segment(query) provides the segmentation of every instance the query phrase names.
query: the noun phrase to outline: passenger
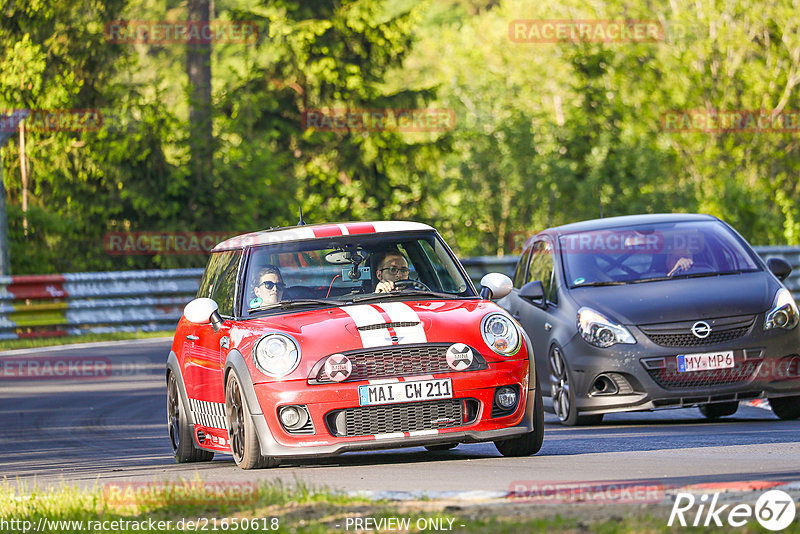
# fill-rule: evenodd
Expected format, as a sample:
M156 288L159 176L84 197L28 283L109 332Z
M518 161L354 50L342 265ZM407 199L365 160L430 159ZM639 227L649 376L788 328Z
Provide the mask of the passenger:
M408 262L402 252L396 249L393 249L382 254L382 255L377 263L376 276L379 281L375 289L375 293L387 293L395 289L395 282L408 279L410 271L408 267Z
M282 299L285 286L283 282L282 276L278 268L269 264L260 271L259 271L256 284L254 290L255 297L250 301L249 308L256 308L268 304L279 303Z

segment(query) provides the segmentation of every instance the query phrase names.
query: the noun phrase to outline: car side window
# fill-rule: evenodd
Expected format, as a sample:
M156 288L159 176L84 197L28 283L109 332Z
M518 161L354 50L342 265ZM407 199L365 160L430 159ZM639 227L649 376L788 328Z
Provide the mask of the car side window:
M220 266L223 253L213 253L210 257L199 286L196 298L211 298L212 291L217 277L219 273Z
M513 278L514 287L518 289L522 287L526 282L526 275L528 272L528 263L531 253L532 248L530 247L524 250L517 264Z
M553 248L549 242L545 240L540 240L533 244L531 257L526 281L541 280L544 290L545 297L549 302L556 303L557 301L554 280L554 271Z
M211 298L216 302L219 307L219 312L221 316L231 317L234 316L235 294L239 262L241 255L241 250L221 252L219 262L218 274L211 290Z

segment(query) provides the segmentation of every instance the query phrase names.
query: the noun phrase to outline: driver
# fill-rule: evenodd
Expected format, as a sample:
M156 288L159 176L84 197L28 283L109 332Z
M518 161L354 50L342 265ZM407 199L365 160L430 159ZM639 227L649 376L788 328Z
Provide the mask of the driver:
M376 276L379 281L375 289L375 293L387 293L395 289L395 282L402 280L407 280L410 272L408 266L408 262L402 252L396 249L393 249L382 254L377 264Z
M254 289L255 298L250 301L249 307L254 308L259 307L265 304L271 304L281 302L285 285L283 282L282 276L278 268L272 265L268 265L259 271L257 279L257 283Z

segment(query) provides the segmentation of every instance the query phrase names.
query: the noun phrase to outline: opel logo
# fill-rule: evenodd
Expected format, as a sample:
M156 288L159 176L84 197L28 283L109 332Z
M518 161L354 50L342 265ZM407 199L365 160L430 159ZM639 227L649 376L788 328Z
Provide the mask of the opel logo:
M699 339L703 339L709 336L711 332L711 328L709 324L703 321L698 321L692 326L691 330L694 335Z

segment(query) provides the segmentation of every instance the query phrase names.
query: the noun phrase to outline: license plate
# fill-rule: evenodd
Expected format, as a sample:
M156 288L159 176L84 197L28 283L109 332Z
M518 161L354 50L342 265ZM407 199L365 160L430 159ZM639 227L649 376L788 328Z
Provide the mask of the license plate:
M734 368L734 361L733 350L713 353L700 353L681 355L677 355L678 372L687 372L719 369Z
M361 406L382 404L386 404L436 399L453 398L451 378L441 379L391 383L359 386L359 402Z

